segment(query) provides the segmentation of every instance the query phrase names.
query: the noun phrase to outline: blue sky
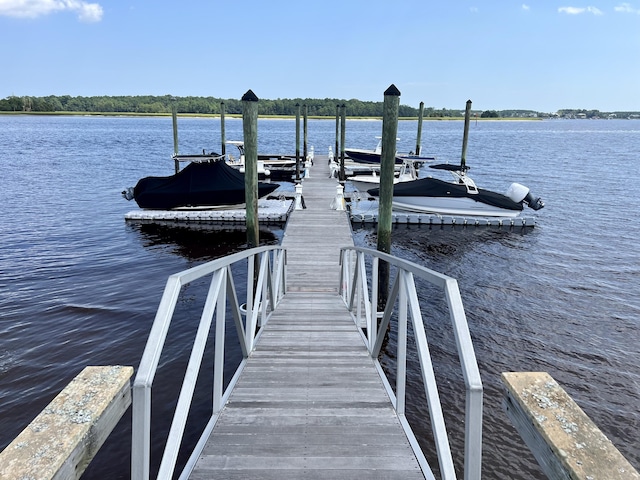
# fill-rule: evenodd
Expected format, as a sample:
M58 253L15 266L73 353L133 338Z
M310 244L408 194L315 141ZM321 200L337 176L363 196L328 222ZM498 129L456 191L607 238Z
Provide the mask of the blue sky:
M516 2L491 0L449 1L417 0L324 0L320 1L262 0L97 0L0 0L0 99L12 95L23 96L164 95L239 98L250 88L260 98L331 98L382 101L384 91L393 83L401 92L400 104L441 108L463 108L467 99L473 100L473 109L527 109L550 112L565 108L640 111L640 0L630 3L605 0L572 0Z

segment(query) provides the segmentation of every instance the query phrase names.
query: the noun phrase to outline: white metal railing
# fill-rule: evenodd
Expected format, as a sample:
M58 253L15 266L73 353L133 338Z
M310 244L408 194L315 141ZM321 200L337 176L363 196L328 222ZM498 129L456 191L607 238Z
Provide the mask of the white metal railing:
M455 479L456 475L432 363L414 278L421 278L442 289L446 297L466 389L464 479L469 480L479 480L481 476L483 396L483 387L465 314L457 283L455 279L412 263L372 249L350 247L341 249L340 293L358 325L364 325L366 329L365 342L384 381L397 414L410 440L425 474L435 478L405 417L405 411L408 315L411 319L420 367L430 414L442 479ZM395 394L377 359L396 304L398 328L396 385ZM385 309L378 325L378 284L380 260L386 262L395 275L393 284L389 290ZM367 274L366 261L370 257L370 283Z
M270 312L276 307L286 290L285 271L286 251L278 246L252 248L169 276L133 385L132 480L147 480L150 474L151 426L151 397L152 385L181 289L184 285L206 276L211 276L211 281L192 349L159 469L157 479L170 479L173 475L197 379L214 316L215 322L213 388L213 413L202 437L206 438L212 429L223 406L255 344L257 327L266 323ZM225 320L227 305L231 310L242 350L243 360L225 391L223 383L225 331ZM247 262L247 283L246 316L243 321L230 266L239 262ZM196 447L183 473L187 471L203 444L202 440ZM259 262L258 271L254 270Z

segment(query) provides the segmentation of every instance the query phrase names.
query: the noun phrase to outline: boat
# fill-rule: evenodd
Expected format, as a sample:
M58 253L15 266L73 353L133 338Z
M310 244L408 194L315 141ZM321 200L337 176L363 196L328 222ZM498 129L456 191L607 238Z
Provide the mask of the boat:
M379 169L372 169L369 174L359 174L348 177L347 178L356 189L364 194L368 190L379 185L380 181ZM399 171L394 174L394 184L401 182L405 182L415 180L419 177L413 161L409 160L404 161Z
M445 164L428 165L430 168L447 171L453 175L455 181L451 182L431 177L395 184L393 189L392 208L399 211L419 213L461 216L490 217L516 217L521 213L525 205L534 210L538 210L544 207L543 201L533 196L528 187L517 183L512 183L505 194L495 192L478 188L475 183L466 173L469 168L463 162L461 165ZM379 187L367 191L372 197L379 197Z
M471 106L471 99L466 104L462 153L459 165L451 164L442 164L428 165L433 169L447 171L454 177L454 181L450 182L430 177L399 183L393 186L392 201L392 209L409 212L444 215L480 217L517 217L522 211L525 205L534 210L538 210L544 207L543 201L533 196L528 187L517 183L512 183L505 194L495 192L478 188L475 183L467 174L469 168L466 164L466 153ZM379 197L380 189L374 188L366 192L373 197Z
M180 171L173 175L165 177L145 177L139 180L135 187L131 187L121 193L128 200L134 199L141 209L167 210L178 209L200 209L231 208L245 203L245 176L237 170L226 164L223 156L212 154L209 160L192 161ZM258 182L258 199L267 196L280 186L276 183Z
M265 176L267 176L271 179L276 181L281 180L286 180L290 181L295 178L296 168L296 158L290 156L278 154L258 154L257 160L258 166L258 173L265 172ZM244 173L244 164L245 154L243 141L231 141L224 142L228 145L234 146L238 149L238 153L237 157L227 153L227 163L233 167L238 169ZM300 169L304 168L304 159L300 158Z
M376 137L378 141L376 148L372 150L349 148L345 148L345 154L355 162L370 164L380 164L381 160L382 146L382 137ZM419 166L425 163L435 161L436 157L433 155L417 155L413 153L405 154L396 154L395 159L395 164L401 164L407 161L413 161L415 165Z

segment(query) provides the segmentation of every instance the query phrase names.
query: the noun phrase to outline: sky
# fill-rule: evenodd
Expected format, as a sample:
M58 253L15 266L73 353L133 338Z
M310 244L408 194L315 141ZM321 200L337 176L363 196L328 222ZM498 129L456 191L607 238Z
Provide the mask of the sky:
M76 96L161 95L241 98L250 88L258 98L325 98L383 101L385 89L394 84L401 93L400 104L463 110L469 98L477 110L525 109L551 113L564 108L609 111L640 111L640 0L629 3L612 0L547 0L522 2L499 0L180 0L0 0L0 97L64 95Z

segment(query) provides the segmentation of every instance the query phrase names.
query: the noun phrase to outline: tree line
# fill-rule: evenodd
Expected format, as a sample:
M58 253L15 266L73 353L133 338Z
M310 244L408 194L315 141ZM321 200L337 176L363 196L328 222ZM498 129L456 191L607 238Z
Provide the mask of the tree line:
M212 97L175 97L170 95L160 96L93 96L89 97L64 95L66 96L24 97L10 96L0 101L0 111L25 112L61 112L144 114L170 114L174 105L178 113L209 115L219 115L223 107L226 114L242 114L242 101L238 99L224 99ZM319 99L295 98L293 99L259 99L259 115L295 116L299 107L306 106L308 116L335 117L338 106L344 105L348 116L353 117L383 117L383 102L362 101L355 99L348 100L331 98ZM460 117L464 115L464 109L454 109L427 107L423 110L424 117ZM417 117L419 113L419 106L399 105L399 117ZM515 116L512 111L505 111L495 115ZM475 116L495 116L477 110ZM536 112L528 111L531 115Z
M170 95L158 96L93 96L89 97L55 96L42 97L24 96L10 96L0 100L0 111L11 112L62 113L86 113L159 115L171 113L174 105L178 113L201 115L220 115L222 107L227 115L242 115L242 101L238 99L224 99L212 97L175 97ZM303 114L302 106L306 106L308 115L314 117L335 117L338 105L345 105L347 115L351 117L383 117L383 102L362 101L355 99L348 100L331 98L318 99L302 98L292 99L260 99L258 109L261 116L295 116L299 105ZM593 118L639 118L639 112L601 112L597 110L565 109L552 113L537 112L532 110L514 109L502 110L471 111L474 118L536 118L540 117ZM459 118L464 116L464 109L454 109L427 107L423 111L424 117L443 118ZM399 105L399 117L416 118L419 113L419 106Z

